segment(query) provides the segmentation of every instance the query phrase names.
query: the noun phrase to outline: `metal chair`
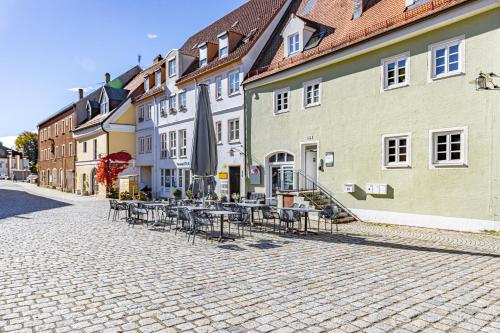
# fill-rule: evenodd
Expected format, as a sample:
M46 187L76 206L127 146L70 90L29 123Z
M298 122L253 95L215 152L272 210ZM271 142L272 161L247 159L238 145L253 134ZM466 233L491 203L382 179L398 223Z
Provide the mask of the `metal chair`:
M282 226L282 222L284 223L285 229L286 231L292 229L293 229L294 224L297 223L298 225L299 230L300 228L302 215L300 212L292 210L286 209L282 209L280 213L279 233L281 233ZM292 228L289 227L291 226Z
M192 242L194 245L196 234L203 229L205 233L205 240L208 240L208 231L209 227L212 235L214 231L214 224L212 220L206 213L200 212L190 212L191 227L188 233L188 243L190 240L192 234L193 240Z
M178 209L177 217L176 222L176 229L175 234L180 229L185 230L189 230L190 226L190 213L188 207L184 208L184 207Z
M325 223L325 231L326 229L326 225L327 221L330 221L331 231L332 234L333 232L333 224L334 222L336 226L336 230L338 233L338 222L337 218L338 216L339 210L337 206L327 205L323 210L319 212L318 217L318 233L319 231L321 219L324 219Z
M167 222L169 226L169 231L171 231L172 225L175 224L173 220L177 218L177 210L174 208L170 206L166 205L159 207L160 211L160 220L163 225L164 229Z
M129 224L135 224L147 222L144 218L145 215L147 218L148 211L143 208L141 208L138 204L132 203L129 206L129 216L127 220Z
M229 220L230 224L234 224L237 225L238 234L240 237L244 237L244 226L248 226L250 233L251 236L252 232L252 228L250 216L251 212L251 208L240 207L236 207L238 208L233 211L240 213L239 214L231 215L229 216ZM240 234L240 227L242 231Z
M277 230L276 229L276 220L278 220L279 222L280 217L279 213L275 210L273 209L269 206L266 206L262 207L262 219L266 224L269 223L269 220L273 220L273 231Z

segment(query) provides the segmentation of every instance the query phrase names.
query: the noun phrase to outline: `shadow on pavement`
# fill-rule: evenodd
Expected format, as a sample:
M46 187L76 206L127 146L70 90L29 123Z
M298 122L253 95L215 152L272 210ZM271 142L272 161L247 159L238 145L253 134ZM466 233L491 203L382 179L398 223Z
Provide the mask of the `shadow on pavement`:
M27 193L23 191L0 189L0 220L7 218L39 211L48 210L68 206L71 204ZM19 218L30 219L25 217L21 217Z

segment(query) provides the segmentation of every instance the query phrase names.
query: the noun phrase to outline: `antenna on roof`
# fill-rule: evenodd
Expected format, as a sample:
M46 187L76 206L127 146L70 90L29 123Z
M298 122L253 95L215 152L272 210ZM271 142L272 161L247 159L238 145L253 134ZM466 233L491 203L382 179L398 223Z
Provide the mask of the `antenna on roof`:
M138 65L140 66L142 56L140 55L142 54L138 54Z

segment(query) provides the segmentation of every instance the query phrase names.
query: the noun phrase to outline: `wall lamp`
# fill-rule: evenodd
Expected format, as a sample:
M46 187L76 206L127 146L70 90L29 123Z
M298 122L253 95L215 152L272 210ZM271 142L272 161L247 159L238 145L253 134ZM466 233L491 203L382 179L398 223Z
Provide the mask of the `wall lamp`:
M490 73L484 73L481 71L476 79L470 82L471 84L475 84L476 88L476 90L500 90L500 86L499 86L494 82L494 78L498 78L500 76L492 72Z

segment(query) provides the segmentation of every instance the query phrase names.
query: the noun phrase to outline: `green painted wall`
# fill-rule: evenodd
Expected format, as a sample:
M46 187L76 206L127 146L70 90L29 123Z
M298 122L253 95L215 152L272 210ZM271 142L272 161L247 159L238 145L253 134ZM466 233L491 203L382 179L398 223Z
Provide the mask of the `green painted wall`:
M286 150L295 154L295 168L300 168L300 142L305 142L309 136L319 143L319 158L324 158L326 152L335 151L335 166L319 173L319 182L329 188L342 203L352 208L479 219L497 220L500 213L500 91L476 91L470 81L476 78L479 71L500 73L500 8L420 36L298 77L256 88L246 92L249 152L254 163L264 165L267 154L277 150ZM429 129L468 126L468 167L451 169L429 169ZM466 75L428 82L428 45L455 37L465 34ZM408 169L382 170L382 135L412 132L412 167ZM381 59L393 56L410 50L410 86L381 92ZM302 82L322 77L322 105L302 110ZM387 197L374 197L359 191L354 195L343 193L343 185L352 181L364 190L366 183L386 183L393 189ZM273 116L273 90L291 87L290 112L277 116ZM251 190L264 192L263 186L256 186Z

